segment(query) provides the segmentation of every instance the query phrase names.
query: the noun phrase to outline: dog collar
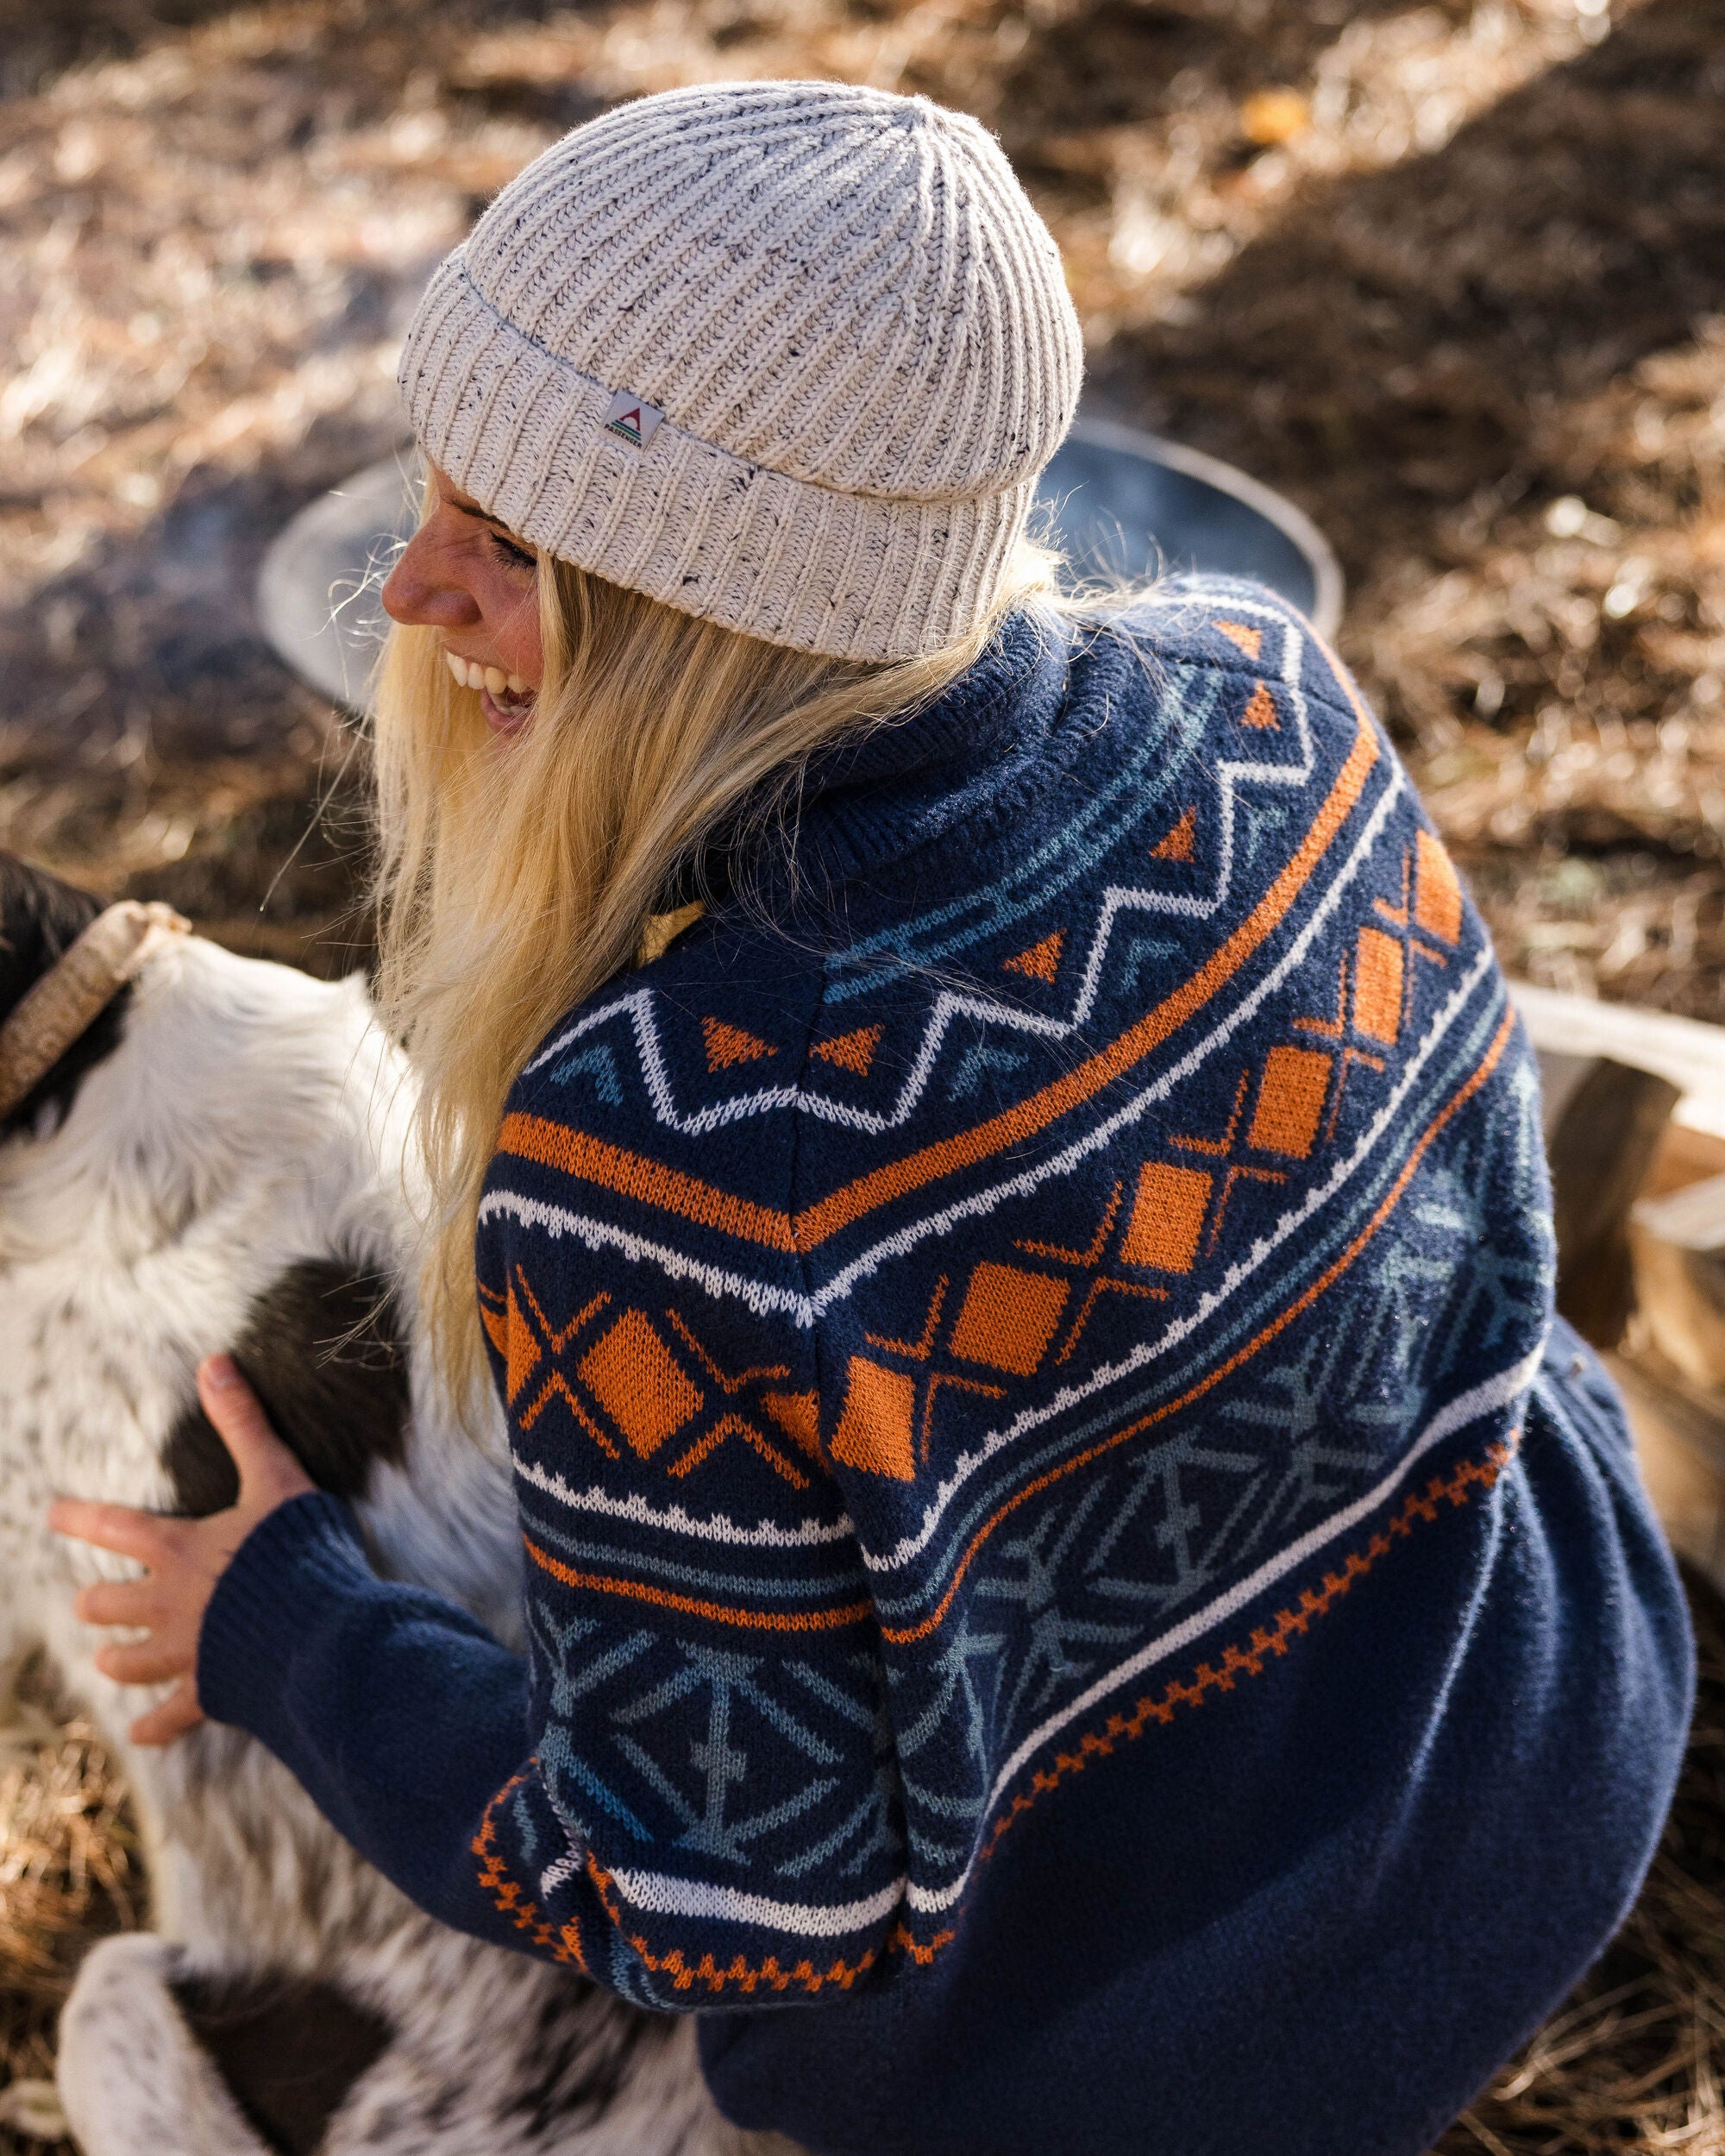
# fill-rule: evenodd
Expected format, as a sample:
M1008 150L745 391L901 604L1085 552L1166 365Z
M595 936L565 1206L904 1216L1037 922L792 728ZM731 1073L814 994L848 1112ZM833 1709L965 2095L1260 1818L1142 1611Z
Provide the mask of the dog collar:
M146 963L172 940L191 933L191 924L165 903L122 901L104 909L23 996L0 1028L0 1119L9 1116L85 1033Z

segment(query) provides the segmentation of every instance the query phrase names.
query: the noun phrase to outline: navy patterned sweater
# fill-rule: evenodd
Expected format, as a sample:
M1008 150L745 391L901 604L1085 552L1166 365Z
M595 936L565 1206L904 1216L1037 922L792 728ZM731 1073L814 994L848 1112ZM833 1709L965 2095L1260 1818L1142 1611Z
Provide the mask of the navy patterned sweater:
M1392 751L1308 625L1251 585L1174 581L1111 625L1015 616L977 668L931 710L830 756L810 777L794 855L560 1023L514 1087L481 1211L478 1287L510 1428L527 1561L525 1663L429 1593L373 1579L342 1507L306 1497L263 1523L219 1584L200 1646L204 1704L268 1743L361 1851L449 1924L565 1964L650 2007L703 2012L703 2065L726 2113L840 2156L1145 2149L1416 2155L1587 1964L1627 1908L1651 1853L1681 1752L1691 1675L1684 1612L1608 1385L1552 1311L1552 1248L1535 1072L1482 930Z

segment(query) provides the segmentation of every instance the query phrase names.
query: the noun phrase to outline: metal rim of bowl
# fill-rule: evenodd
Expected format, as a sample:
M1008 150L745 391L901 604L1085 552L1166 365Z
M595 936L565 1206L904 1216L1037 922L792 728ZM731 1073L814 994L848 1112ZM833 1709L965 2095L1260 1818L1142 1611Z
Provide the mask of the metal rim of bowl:
M1345 579L1338 559L1320 529L1308 514L1270 487L1219 457L1122 423L1080 416L1065 438L1143 457L1200 481L1242 501L1283 534L1307 560L1313 572L1314 589L1309 618L1322 637L1333 638L1340 624L1345 598Z

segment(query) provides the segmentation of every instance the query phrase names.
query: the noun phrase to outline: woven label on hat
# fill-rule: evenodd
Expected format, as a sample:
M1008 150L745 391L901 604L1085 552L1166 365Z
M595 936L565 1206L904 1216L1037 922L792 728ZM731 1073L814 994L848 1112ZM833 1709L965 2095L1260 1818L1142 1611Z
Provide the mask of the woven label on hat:
M665 417L662 410L627 391L619 391L613 395L605 424L606 429L637 448L645 448Z

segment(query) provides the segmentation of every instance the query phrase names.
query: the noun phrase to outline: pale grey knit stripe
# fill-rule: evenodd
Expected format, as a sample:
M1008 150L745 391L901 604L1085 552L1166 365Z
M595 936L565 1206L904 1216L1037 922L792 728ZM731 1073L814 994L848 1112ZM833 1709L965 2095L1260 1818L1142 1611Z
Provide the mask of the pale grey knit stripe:
M861 659L905 657L953 640L987 614L1024 526L1035 479L1070 424L1082 371L1082 346L1055 244L986 129L926 102L833 83L701 85L624 105L562 138L510 184L432 279L405 343L399 377L412 426L433 462L535 545L673 606L768 640ZM656 405L665 421L641 448L606 431L613 392Z

